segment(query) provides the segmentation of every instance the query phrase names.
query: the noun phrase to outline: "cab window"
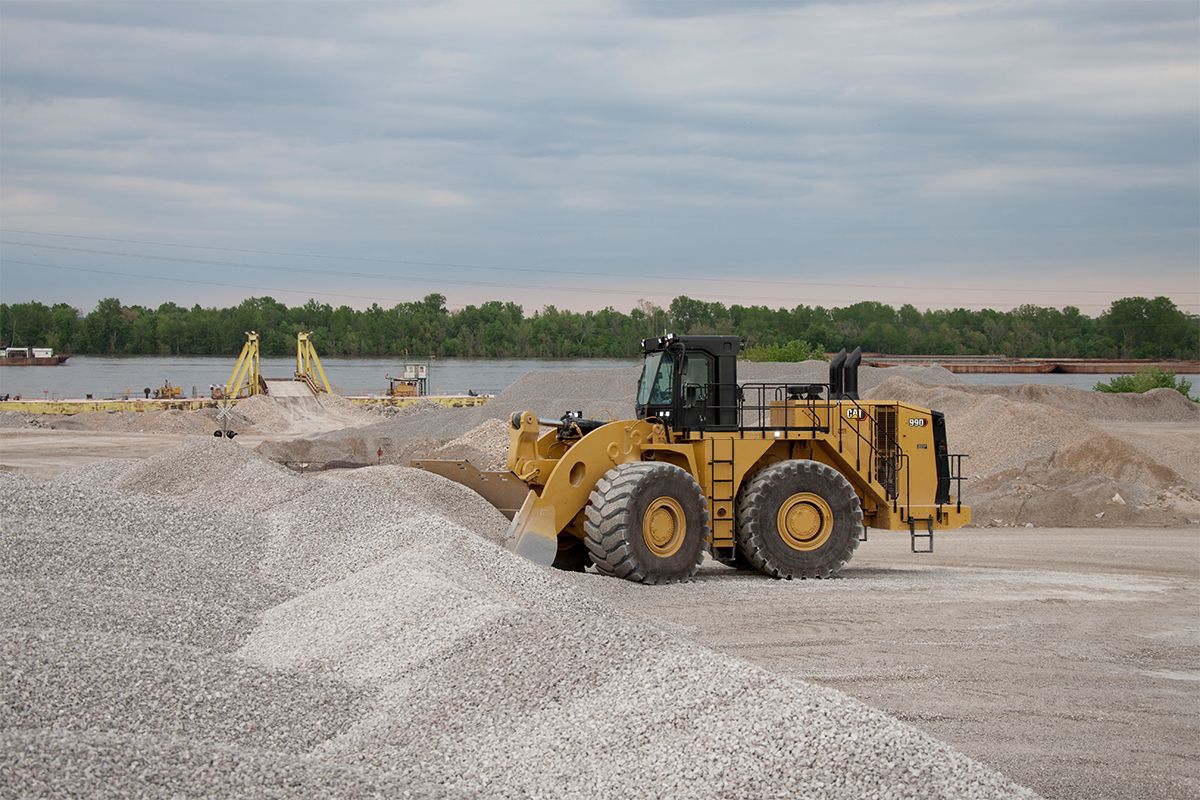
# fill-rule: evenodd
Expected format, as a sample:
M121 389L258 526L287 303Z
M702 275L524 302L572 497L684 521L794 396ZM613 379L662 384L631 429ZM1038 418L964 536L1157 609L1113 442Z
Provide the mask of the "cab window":
M683 382L685 387L690 386L697 387L696 397L702 400L707 398L708 388L711 382L709 360L701 355L689 355L685 362L684 377Z
M639 383L638 405L657 405L670 404L672 400L672 370L673 362L661 352L651 354L646 358L642 376Z

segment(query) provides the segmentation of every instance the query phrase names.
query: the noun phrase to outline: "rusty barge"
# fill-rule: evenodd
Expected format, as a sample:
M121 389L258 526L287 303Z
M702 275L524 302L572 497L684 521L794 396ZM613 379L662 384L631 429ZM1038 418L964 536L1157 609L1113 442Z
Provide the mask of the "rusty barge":
M0 359L0 366L51 366L63 364L70 357L65 355L55 355L52 348L12 347L6 347Z
M956 355L902 356L879 354L863 354L862 365L885 367L902 365L923 366L939 365L952 373L1036 374L1126 374L1148 369L1156 369L1177 374L1200 374L1200 360L1117 359L1057 358L1017 358L1002 356L970 356Z

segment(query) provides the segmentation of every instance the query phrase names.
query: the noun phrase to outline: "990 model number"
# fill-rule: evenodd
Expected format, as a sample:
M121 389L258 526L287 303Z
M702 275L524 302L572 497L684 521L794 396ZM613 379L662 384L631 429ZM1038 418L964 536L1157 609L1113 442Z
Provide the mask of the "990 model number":
M910 418L908 421L908 427L919 428L927 426L928 420L924 418Z

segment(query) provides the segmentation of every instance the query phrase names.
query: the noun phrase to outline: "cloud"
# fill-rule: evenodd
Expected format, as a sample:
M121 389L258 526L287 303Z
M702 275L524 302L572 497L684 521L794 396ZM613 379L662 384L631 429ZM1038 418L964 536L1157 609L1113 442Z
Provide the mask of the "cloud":
M1194 291L1200 197L1196 179L1200 110L1200 26L1194 4L1166 2L629 2L532 3L510 6L458 0L404 3L4 3L0 8L0 190L6 225L60 233L112 233L184 242L598 272L667 271L696 280L728 274L790 277L903 273L932 291L948 275L984 280L1002 263L1014 279L1067 287L1088 264L1104 284L1134 289L1148 274L1181 291ZM538 289L490 287L476 294L571 306L624 300L598 293L555 296L551 281ZM15 271L6 280L5 293L36 290ZM475 295L452 286L451 299Z

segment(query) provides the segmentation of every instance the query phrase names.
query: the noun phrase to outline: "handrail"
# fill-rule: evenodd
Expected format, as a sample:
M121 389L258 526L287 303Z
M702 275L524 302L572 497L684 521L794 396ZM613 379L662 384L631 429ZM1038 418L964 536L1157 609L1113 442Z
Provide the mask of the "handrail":
M894 453L886 459L872 440L864 434L862 420L869 420L871 432L879 429L879 420L854 398L830 399L828 383L780 383L748 382L739 385L736 402L737 429L742 432L756 431L764 437L768 430L775 431L815 433L831 433L833 428L833 410L849 406L857 410L858 425L848 425L846 415L838 413L837 431L839 453L846 450L847 429L853 436L856 467L861 473L864 453L867 461L867 479L882 488L883 497L891 498L894 512L901 505L908 507L911 496L911 481L910 458L904 451L897 436L891 437ZM807 425L789 425L786 417L782 426L769 424L772 403L784 403L789 410L802 414ZM788 398L789 386L809 386L820 389L816 397ZM893 464L894 484L890 487L879 478L879 465L888 461ZM705 388L708 397L717 397L718 384L708 384ZM719 412L729 406L711 405L709 409ZM757 415L752 424L746 418L752 414ZM825 425L819 411L826 411Z

